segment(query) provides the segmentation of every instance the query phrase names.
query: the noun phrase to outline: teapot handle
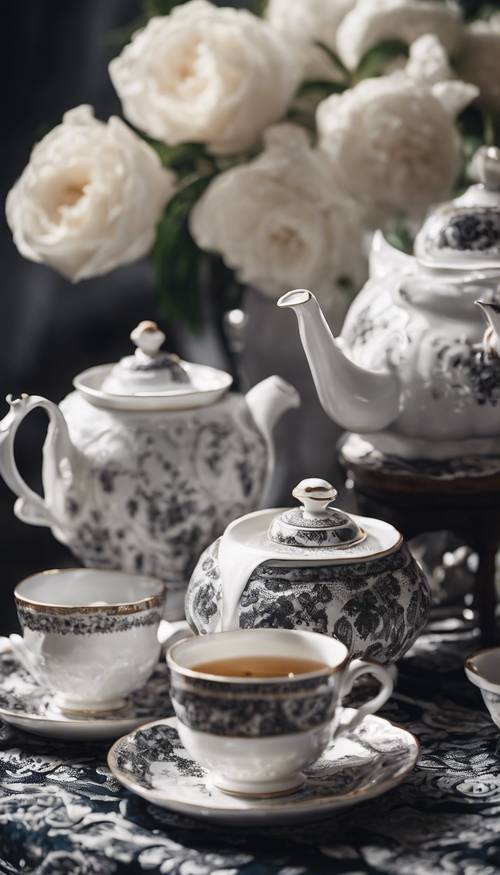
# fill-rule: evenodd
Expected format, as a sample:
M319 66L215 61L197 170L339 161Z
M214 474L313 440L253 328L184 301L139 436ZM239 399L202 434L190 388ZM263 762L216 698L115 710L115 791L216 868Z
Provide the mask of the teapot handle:
M44 446L44 459L53 466L51 473L54 480L63 479L67 481L72 477L70 463L72 448L66 422L57 405L40 396L22 394L20 398L14 399L9 395L6 400L10 407L9 412L0 423L0 474L10 488L18 497L14 507L15 515L23 521L34 525L55 526L58 522L52 509L44 498L33 491L23 479L16 465L14 450L15 437L20 424L31 411L38 407L44 409L49 417L49 425Z

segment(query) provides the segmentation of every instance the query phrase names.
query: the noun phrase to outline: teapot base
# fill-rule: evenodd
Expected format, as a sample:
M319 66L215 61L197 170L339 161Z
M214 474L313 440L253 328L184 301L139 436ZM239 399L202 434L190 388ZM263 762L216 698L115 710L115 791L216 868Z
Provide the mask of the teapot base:
M361 466L364 471L380 472L389 471L394 475L398 474L434 478L443 481L451 479L474 477L486 477L500 473L500 437L480 439L476 438L460 441L427 441L387 432L374 435L363 435L347 432L338 443L340 458L344 467Z

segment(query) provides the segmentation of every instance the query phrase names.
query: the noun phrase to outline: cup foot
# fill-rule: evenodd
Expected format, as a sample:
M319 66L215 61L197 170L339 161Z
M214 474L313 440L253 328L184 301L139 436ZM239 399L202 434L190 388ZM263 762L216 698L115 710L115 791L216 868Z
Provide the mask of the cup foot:
M127 700L123 697L103 702L89 702L83 703L73 700L62 694L55 694L52 704L54 709L58 710L68 716L89 716L112 712L118 712L123 710L127 704Z
M285 778L263 782L249 782L232 780L219 775L210 775L210 783L219 790L229 795L245 798L252 798L259 799L279 797L292 794L302 787L305 782L305 776L301 773L295 773Z

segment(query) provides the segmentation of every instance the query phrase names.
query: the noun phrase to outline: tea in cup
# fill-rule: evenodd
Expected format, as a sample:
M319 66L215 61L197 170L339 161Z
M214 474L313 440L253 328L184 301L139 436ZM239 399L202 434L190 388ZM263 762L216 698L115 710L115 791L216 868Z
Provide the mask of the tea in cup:
M124 706L128 695L145 684L158 661L160 649L157 635L165 600L165 587L160 581L137 574L83 568L79 569L46 571L23 580L16 588L14 594L19 619L24 636L10 635L13 649L19 660L35 679L52 693L54 705L65 711L80 712L117 710Z
M253 629L211 634L185 639L172 645L166 655L171 674L171 698L178 720L179 736L187 751L209 771L211 780L219 789L232 794L255 797L279 795L292 792L304 782L303 770L316 761L330 743L333 735L353 729L367 714L377 711L391 695L393 684L387 670L378 664L355 660L351 662L347 648L338 640L313 632L277 629ZM339 729L340 703L361 674L372 674L380 681L381 689L375 697L361 707L350 721Z

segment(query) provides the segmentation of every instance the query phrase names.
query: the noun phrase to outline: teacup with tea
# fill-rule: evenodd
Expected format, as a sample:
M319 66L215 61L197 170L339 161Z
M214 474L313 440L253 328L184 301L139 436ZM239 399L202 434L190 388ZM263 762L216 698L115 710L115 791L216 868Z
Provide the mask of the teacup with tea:
M171 674L171 698L178 720L178 733L187 751L209 771L212 782L222 791L245 796L272 796L292 792L304 782L302 771L320 756L330 743L332 735L352 729L368 714L377 711L392 694L392 681L388 671L379 664L350 659L348 650L340 641L314 632L277 629L251 629L187 638L172 645L166 655ZM351 720L339 727L340 705L356 679L363 674L373 674L382 686L377 695L359 708Z
M16 587L14 595L23 637L11 634L10 639L16 657L33 677L53 695L53 705L68 713L113 711L124 707L128 695L145 684L158 661L160 648L157 636L165 601L165 587L160 581L138 574L84 568L42 572L25 579Z

